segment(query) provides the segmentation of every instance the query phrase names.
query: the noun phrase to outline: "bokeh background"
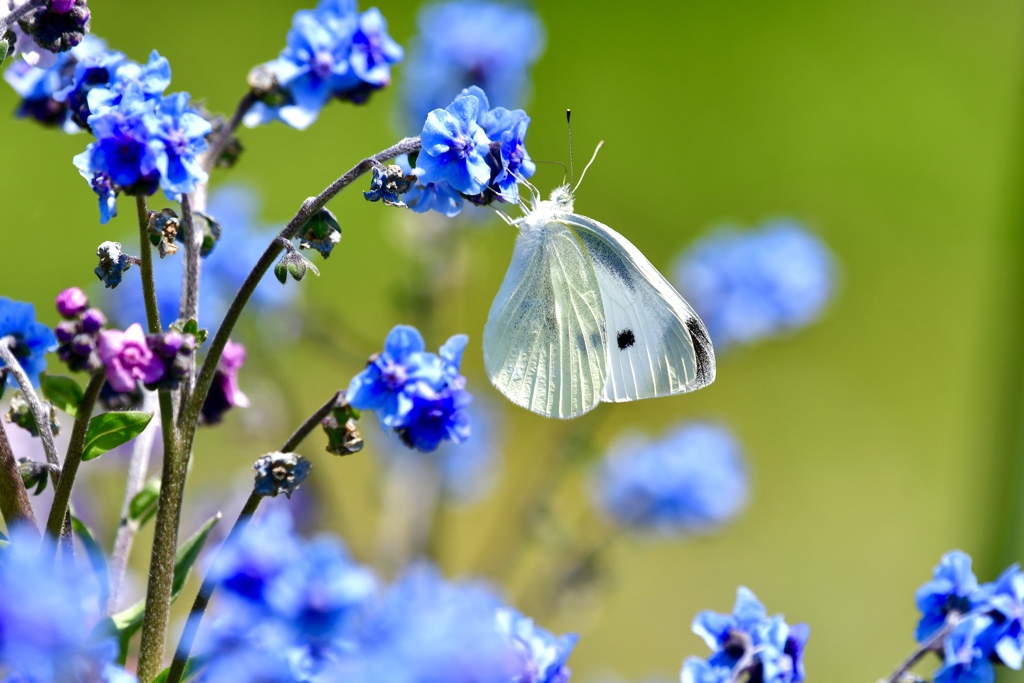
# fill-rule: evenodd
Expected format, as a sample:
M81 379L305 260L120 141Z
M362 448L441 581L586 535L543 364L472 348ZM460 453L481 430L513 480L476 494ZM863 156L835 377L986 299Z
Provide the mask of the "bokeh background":
M448 573L511 574L510 592L526 601L555 547L540 543L510 572L498 558L522 533L518 507L554 473L566 444L583 438L598 452L627 429L658 436L686 419L709 418L729 426L743 444L753 475L747 512L717 534L691 539L621 538L612 545L594 595L554 608L527 604L550 629L582 633L571 662L577 679L676 677L683 657L706 652L689 627L697 610L730 610L737 584L750 586L772 611L812 625L806 663L810 680L872 681L886 674L913 645L914 592L943 552L958 546L973 555L982 580L1022 557L1018 425L1024 420L1022 380L1024 229L1021 123L1024 9L1019 2L923 0L753 0L623 3L538 1L549 41L533 75L528 146L534 158L568 161L564 109L572 106L578 166L600 138L607 144L578 195L576 209L621 231L666 273L678 253L721 222L749 226L780 215L798 218L833 249L839 268L838 291L822 320L796 333L721 355L715 385L694 395L602 407L572 423L549 421L511 406L490 386L482 369L481 330L511 254L514 232L496 219L442 238L431 250L437 314L421 326L431 349L458 331L471 335L464 367L472 394L493 407L502 464L495 490L480 502L444 510L436 552ZM305 324L288 314L249 323L250 364L241 381L257 405L200 436L186 506L235 515L253 457L275 448L300 420L352 377L394 324L407 321L409 285L421 277L407 244L431 242L430 225L361 198L355 187L332 202L345 236L319 277L301 282ZM100 227L92 194L70 162L88 143L11 117L1 123L3 254L0 294L36 303L41 319L55 323L51 300L61 288L92 283L96 244L133 235L133 208L122 198L120 218ZM172 90L187 90L216 111L230 111L242 94L249 67L276 56L299 1L93 0L93 31L137 61L155 47L172 62ZM389 88L364 107L333 105L304 133L278 125L243 131L244 156L237 167L212 182L243 181L257 190L265 223L287 220L302 202L360 159L395 142L398 90ZM380 467L371 454L384 437L367 421L365 453L339 460L307 444L315 469L301 503L318 511L312 526L343 532L360 560L379 555ZM114 465L97 466L92 483L110 493L109 511L93 510L94 525L105 533L114 525L122 474ZM555 503L566 519L586 506L587 477L575 473L560 482ZM416 2L385 2L391 35L404 45L414 33ZM544 191L561 182L561 168L542 165L535 181ZM17 96L0 86L0 112L14 111ZM145 572L145 552L135 551L135 570Z

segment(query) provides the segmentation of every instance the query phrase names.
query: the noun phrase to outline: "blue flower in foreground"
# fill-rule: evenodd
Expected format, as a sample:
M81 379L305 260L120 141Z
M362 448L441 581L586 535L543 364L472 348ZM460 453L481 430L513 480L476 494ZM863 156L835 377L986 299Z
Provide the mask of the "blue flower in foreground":
M692 533L710 530L732 519L745 507L748 496L748 474L739 444L725 428L710 424L694 423L681 426L661 440L651 443L636 437L625 438L613 446L609 456L600 467L595 493L599 505L617 523L636 529L649 529L666 533Z
M169 197L195 191L197 184L206 182L209 175L200 167L197 157L208 148L205 136L213 130L211 124L189 106L189 95L185 93L175 93L161 99L151 117L146 118L150 136L150 146L158 151L157 166L160 172L160 184Z
M693 631L704 639L713 652L706 662L691 657L685 662L681 676L683 683L717 683L717 681L742 679L742 675L766 683L800 683L805 677L802 655L810 632L806 624L788 625L779 614L769 618L765 609L749 589L741 586L737 592L737 600L732 614L722 614L709 611L700 612L693 622ZM743 671L734 670L742 663ZM723 671L730 674L723 678Z
M963 551L955 550L945 554L933 572L933 580L926 583L919 588L915 598L917 606L922 614L915 633L918 642L923 642L946 623L948 615L953 612L963 615L972 611L982 596L977 579L971 569L971 558Z
M490 142L484 130L477 122L481 104L477 97L459 96L446 109L436 109L428 115L421 134L422 148L417 164L422 182L427 183L447 182L453 189L465 194L477 194L483 191L490 181L491 171L486 160L490 150Z
M281 101L267 100L256 104L244 118L245 125L252 127L278 119L295 128L304 129L316 120L322 108L333 98L361 103L366 101L373 90L382 88L390 82L390 66L403 58L403 49L387 35L385 19L375 7L359 15L354 1L322 0L316 10L301 10L295 14L287 39L287 45L278 58L259 67L273 75L277 85L274 97Z
M95 592L84 578L90 575L79 568L54 566L55 549L40 553L38 537L15 529L10 544L0 556L0 612L0 670L7 674L7 681L71 681L86 680L107 683L122 683L136 680L115 664L117 646L115 641L97 641L88 639L91 626L100 616L86 610L86 605L95 600Z
M570 634L557 637L547 631L536 626L532 620L511 609L504 608L498 610L496 617L498 631L514 644L520 655L520 675L513 680L534 683L568 683L572 673L565 664L578 640L578 634Z
M992 619L984 616L969 616L959 623L945 640L943 646L944 662L942 667L935 675L935 683L993 683L995 679L995 670L989 659L989 653L982 644L986 631L992 626Z
M542 53L545 40L543 26L537 14L525 6L470 0L457 0L424 6L418 17L419 30L402 81L405 119L412 126L417 126L431 110L444 107L463 89L474 85L482 88L498 102L508 106L521 106L529 86L529 70Z
M12 352L34 385L38 386L40 373L46 369L45 354L55 351L57 347L57 341L53 331L35 319L34 306L29 303L14 301L5 297L0 297L0 338L13 337ZM18 385L12 374L7 373L6 384L16 389ZM5 368L6 364L0 359L0 368Z
M461 212L463 205L462 196L453 188L445 182L427 183L418 180L408 192L401 198L408 208L418 213L425 213L429 211L435 211L449 217L453 217ZM401 155L395 161L407 174L411 174L415 170L410 166L407 155Z
M406 446L424 451L434 451L445 439L458 443L469 437L470 426L462 409L472 400L465 388L465 379L459 374L462 354L468 339L463 335L454 336L440 349L440 356L426 352L422 336L415 328L399 325L392 330L385 341L383 352L373 357L363 372L352 379L345 399L354 407L361 410L374 410L382 425L394 429Z
M68 101L76 118L83 125L92 125L88 120L89 116L106 108L119 106L129 88L136 88L143 99L158 101L171 82L171 70L168 60L154 50L145 65L133 62L120 53L110 52L83 60L76 68L74 81L67 94Z
M807 325L819 317L832 296L835 288L835 260L821 240L793 221L780 220L768 223L758 230L743 232L731 229L720 229L701 240L678 259L675 271L675 284L694 306L707 326L716 349L739 343L748 343Z

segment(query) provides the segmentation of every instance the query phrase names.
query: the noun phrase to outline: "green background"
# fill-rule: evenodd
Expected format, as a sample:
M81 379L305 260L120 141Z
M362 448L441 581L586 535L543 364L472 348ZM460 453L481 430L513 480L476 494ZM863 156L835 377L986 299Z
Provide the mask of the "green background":
M629 427L658 435L688 417L720 419L740 437L751 460L753 495L747 512L716 536L689 540L623 539L612 547L600 598L577 601L544 624L583 635L571 662L578 681L613 672L625 677L676 676L683 657L706 650L688 628L697 610L731 608L737 584L750 586L772 611L812 625L806 660L810 680L854 683L883 677L912 646L914 594L942 553L957 546L976 556L981 579L993 578L1013 553L1015 423L1019 411L1020 297L1020 95L1024 7L1008 0L719 0L631 3L540 1L548 47L535 71L528 146L535 159L567 159L563 110L572 106L578 163L600 138L607 144L578 195L576 209L621 231L666 272L676 254L716 223L751 225L778 215L801 218L834 249L841 267L837 297L822 321L797 334L721 356L716 384L694 395L601 407L574 424L552 422L507 405L485 379L479 342L487 311L510 257L514 232L496 221L438 245L437 278L445 278L439 315L425 331L432 349L456 331L471 335L465 366L472 393L502 408L505 463L499 490L482 504L445 513L441 563L455 574L475 570L480 553L518 535L515 506L552 471L566 437L584 435L600 447ZM255 399L271 401L200 437L189 505L244 470L361 367L359 362L401 317L394 304L395 284L408 280L408 218L351 192L332 202L346 235L320 277L302 282L309 315L345 321L366 343L348 340L349 356L308 335L261 354L273 369L241 382ZM133 206L122 198L120 219L98 226L94 197L69 161L89 142L7 117L0 126L3 253L0 293L36 303L43 320L56 322L50 301L60 288L91 283L97 243L132 235ZM297 2L92 0L94 32L139 61L156 47L173 64L172 90L187 90L217 111L229 111L243 92L246 71L278 53ZM363 107L335 104L305 133L274 125L241 133L246 153L229 177L252 183L263 197L265 217L285 221L301 203L362 157L391 145L397 91L389 89ZM356 553L369 558L379 504L373 458L332 459L311 443L314 486L325 506L321 526L346 529ZM405 45L415 29L412 2L384 2L392 35ZM559 489L560 512L571 519L582 506L585 481L574 476ZM526 592L543 565L537 552L518 575L516 592ZM561 169L543 165L535 181L544 190L561 181ZM0 88L0 111L13 111L17 99L7 86ZM267 389L283 378L288 390L275 399ZM381 435L367 422L368 451ZM136 568L144 572L146 553L136 550Z

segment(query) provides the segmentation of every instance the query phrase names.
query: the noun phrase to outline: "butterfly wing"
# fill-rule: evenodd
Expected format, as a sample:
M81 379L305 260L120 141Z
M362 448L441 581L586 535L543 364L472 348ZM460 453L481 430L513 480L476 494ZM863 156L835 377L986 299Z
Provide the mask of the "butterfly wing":
M607 353L607 379L602 396L602 401L619 402L690 392L710 384L715 379L715 357L708 333L693 309L637 248L621 235L601 223L577 214L562 214L557 218L577 234L592 262L600 291L606 325Z
M484 332L484 360L487 371L494 385L515 404L546 416L565 419L575 417L593 409L602 398L606 374L605 314L596 273L577 235L561 223L541 220L522 228L517 238L511 264L491 308Z

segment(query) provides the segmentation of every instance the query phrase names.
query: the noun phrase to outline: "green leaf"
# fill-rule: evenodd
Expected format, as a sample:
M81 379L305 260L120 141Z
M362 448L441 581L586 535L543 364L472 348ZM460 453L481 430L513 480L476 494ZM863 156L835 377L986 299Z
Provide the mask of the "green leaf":
M73 417L77 416L78 409L83 397L83 390L75 380L69 377L43 374L40 378L41 391L46 399L57 408Z
M146 482L144 486L132 499L129 504L128 519L137 529L143 526L155 515L161 486L161 478L153 477Z
M182 682L184 683L194 677L212 658L212 653L207 653L193 656L188 659L184 670L182 674ZM164 683L170 671L170 666L158 674L152 683Z
M126 659L129 642L132 636L141 628L145 611L145 601L142 600L102 621L93 629L93 635L117 637L120 644L120 660L122 664ZM222 514L218 513L204 524L178 548L175 557L171 602L175 601L188 578L190 570L213 528L221 518Z
M97 458L108 451L129 441L137 436L146 428L153 416L153 412L126 411L122 412L109 412L98 415L90 419L86 436L82 459L86 461Z
M84 546L89 560L96 574L100 593L98 597L101 607L105 606L107 601L107 588L109 584L107 563L103 549L95 539L90 529L73 514L71 520L72 530Z

